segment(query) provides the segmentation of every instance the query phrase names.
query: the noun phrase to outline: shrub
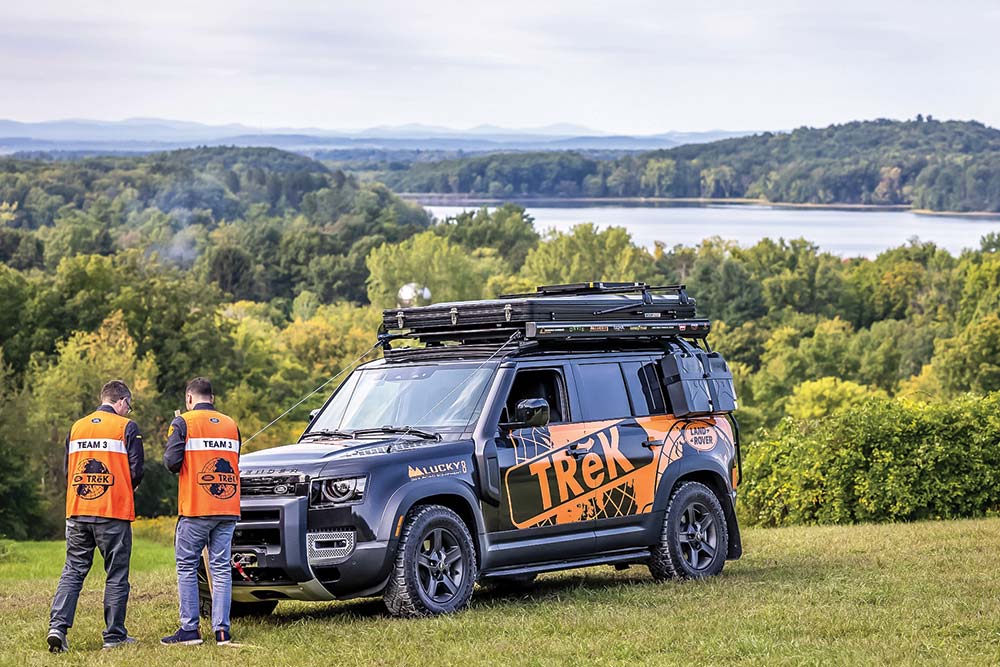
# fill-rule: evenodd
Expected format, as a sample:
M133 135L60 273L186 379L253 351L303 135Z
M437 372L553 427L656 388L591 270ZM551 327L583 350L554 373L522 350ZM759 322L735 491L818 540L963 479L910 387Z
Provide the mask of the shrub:
M177 516L162 516L151 518L139 517L133 524L133 537L144 539L167 545L173 545L175 528L177 521Z
M873 398L864 405L842 409L821 421L786 419L747 450L744 469L746 482L742 488L743 510L751 523L770 525L894 521L981 516L1000 508L1000 391L985 397L966 395L949 402L931 404L899 399Z

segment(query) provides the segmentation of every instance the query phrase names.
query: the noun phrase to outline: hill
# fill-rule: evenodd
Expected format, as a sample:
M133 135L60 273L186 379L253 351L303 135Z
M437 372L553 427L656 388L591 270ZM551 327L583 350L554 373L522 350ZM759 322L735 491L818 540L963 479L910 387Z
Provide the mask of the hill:
M905 205L937 211L1000 212L1000 130L972 121L939 121L920 117L909 121L880 120L856 122L822 128L800 128L788 133L767 133L647 152L604 160L574 152L550 153L509 153L418 163L374 173L374 177L399 192L464 194L473 196L514 197L550 196L579 197L748 198L777 202L819 204Z
M203 647L167 649L157 640L175 630L177 621L175 574L170 546L138 538L135 544L128 626L141 644L109 653L100 651L102 576L89 578L70 639L74 665L186 664L237 659L241 666L314 663L318 656L334 656L343 665L493 665L501 656L505 665L805 665L995 665L1000 657L996 639L1000 612L1000 589L993 556L1000 547L1000 520L746 530L744 559L729 563L721 576L710 581L655 584L642 566L619 572L602 567L544 576L526 593L506 595L477 589L470 610L452 617L407 621L388 619L378 601L355 601L321 604L282 602L273 616L261 620L234 620L233 633L243 648ZM18 543L0 569L5 630L0 640L3 664L52 665L52 657L45 652L44 630L50 596L63 562L62 542Z

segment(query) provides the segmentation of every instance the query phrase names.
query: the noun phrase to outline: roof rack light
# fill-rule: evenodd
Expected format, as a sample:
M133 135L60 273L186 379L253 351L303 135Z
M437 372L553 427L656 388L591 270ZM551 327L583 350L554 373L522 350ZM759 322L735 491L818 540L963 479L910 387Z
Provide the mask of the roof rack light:
M678 320L658 322L611 321L603 322L527 322L525 329L525 339L530 340L584 340L630 338L653 338L676 337L699 338L707 336L710 331L710 321L705 318L695 320Z

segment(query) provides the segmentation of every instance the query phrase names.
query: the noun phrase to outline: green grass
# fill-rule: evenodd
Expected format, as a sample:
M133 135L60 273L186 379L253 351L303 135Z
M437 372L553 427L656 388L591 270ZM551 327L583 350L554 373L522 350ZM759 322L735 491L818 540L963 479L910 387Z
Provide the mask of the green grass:
M17 543L14 557L0 564L0 665L156 665L231 664L239 667L319 664L330 665L715 665L1000 664L1000 519L910 524L746 530L744 559L728 564L722 576L711 581L655 584L642 566L621 572L600 568L543 576L529 594L505 596L477 590L470 610L453 617L402 621L386 616L379 600L311 604L287 602L270 619L234 622L234 634L244 647L162 647L156 642L176 628L176 591L171 548L141 539L135 543L128 627L143 643L108 654L100 652L102 570L99 559L85 589L70 640L72 653L53 657L44 651L48 607L62 563L62 543Z

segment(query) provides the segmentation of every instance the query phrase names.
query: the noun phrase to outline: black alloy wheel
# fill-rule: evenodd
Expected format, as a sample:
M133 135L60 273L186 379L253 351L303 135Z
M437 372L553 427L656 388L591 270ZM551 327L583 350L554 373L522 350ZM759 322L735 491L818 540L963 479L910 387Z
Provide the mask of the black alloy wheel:
M701 572L710 566L716 554L718 547L718 531L713 516L707 507L699 502L691 502L685 509L681 517L681 525L678 534L682 555L693 571Z
M659 581L678 578L694 579L717 575L723 570L728 551L728 527L720 501L712 490L700 482L683 482L674 490L665 513L663 527L659 541L652 548L648 565L653 578Z
M448 528L438 527L430 530L424 537L419 548L417 560L417 571L421 596L435 604L447 604L458 594L465 576L465 568L462 549L456 536Z

